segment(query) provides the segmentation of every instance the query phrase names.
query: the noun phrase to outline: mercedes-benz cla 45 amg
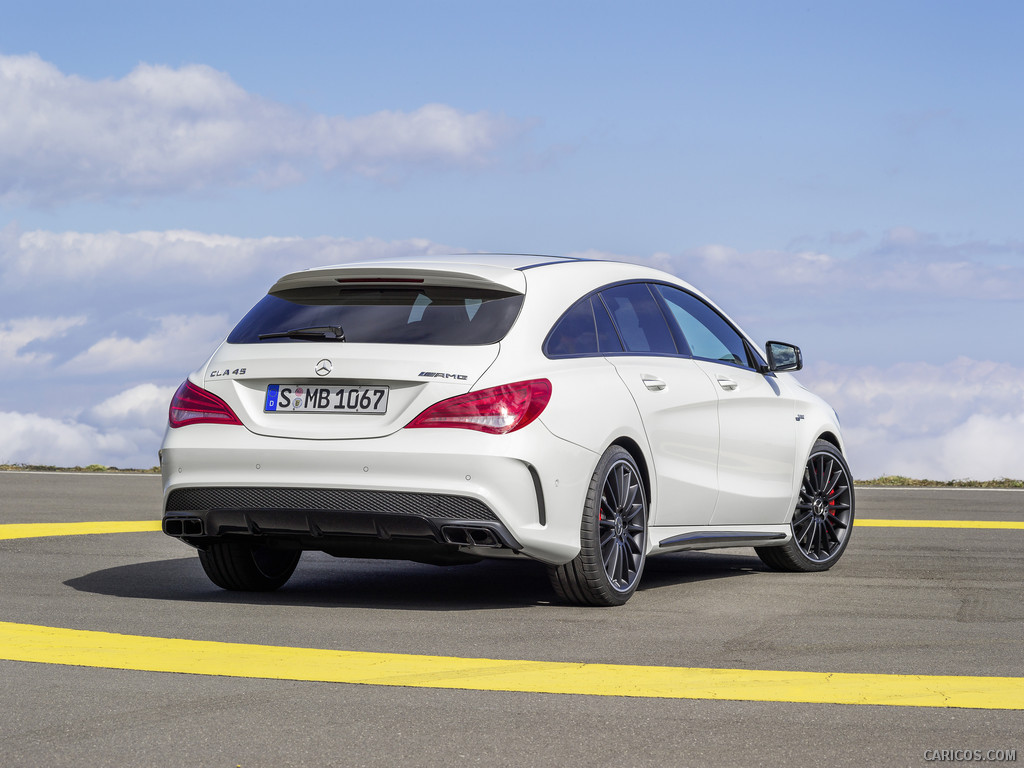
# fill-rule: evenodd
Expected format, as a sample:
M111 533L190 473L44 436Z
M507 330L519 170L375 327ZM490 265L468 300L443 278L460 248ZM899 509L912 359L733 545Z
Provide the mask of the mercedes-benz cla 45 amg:
M690 285L666 273L626 263L512 255L463 255L321 267L285 275L244 317L206 363L187 377L172 399L161 455L164 532L194 546L210 580L228 590L273 590L286 583L306 549L343 557L396 558L444 565L487 558L530 559L546 563L554 589L563 601L595 605L621 605L637 590L647 557L684 550L752 546L765 565L778 570L822 571L836 564L848 543L854 517L854 493L835 411L790 376L803 365L798 347L770 340L762 352L714 303Z

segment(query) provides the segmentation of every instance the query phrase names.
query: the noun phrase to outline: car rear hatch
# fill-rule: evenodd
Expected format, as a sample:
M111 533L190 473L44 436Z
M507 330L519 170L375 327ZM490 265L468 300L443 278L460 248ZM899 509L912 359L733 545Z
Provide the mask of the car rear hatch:
M497 356L500 342L518 315L526 280L514 269L460 264L449 269L393 264L320 268L287 275L242 319L207 365L204 387L225 400L249 430L262 435L311 439L349 439L381 437L400 429L431 404L469 391Z

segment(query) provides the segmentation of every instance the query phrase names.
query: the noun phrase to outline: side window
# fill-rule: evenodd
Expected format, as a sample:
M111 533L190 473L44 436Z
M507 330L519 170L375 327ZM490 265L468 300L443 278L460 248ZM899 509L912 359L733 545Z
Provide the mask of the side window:
M738 332L718 313L698 298L682 290L659 284L656 289L665 301L673 317L679 326L691 350L694 357L749 367L753 367L749 358L746 346Z
M546 354L551 357L560 357L598 354L598 343L594 316L590 297L578 302L567 311L551 330L545 348Z
M677 349L667 322L657 302L646 284L635 283L617 286L604 290L600 294L612 317L627 351L635 353L666 354L677 354Z

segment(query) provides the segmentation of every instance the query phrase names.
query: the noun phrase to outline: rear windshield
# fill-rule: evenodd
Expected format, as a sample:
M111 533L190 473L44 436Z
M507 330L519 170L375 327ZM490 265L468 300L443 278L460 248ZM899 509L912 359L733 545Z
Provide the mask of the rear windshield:
M228 336L227 342L236 344L336 340L339 334L334 330L323 333L298 333L290 337L259 338L268 334L282 334L303 329L341 329L346 342L445 345L481 345L495 343L504 337L517 317L523 300L523 295L489 290L443 286L418 286L414 288L361 288L325 286L321 287L294 289L265 297L253 307Z

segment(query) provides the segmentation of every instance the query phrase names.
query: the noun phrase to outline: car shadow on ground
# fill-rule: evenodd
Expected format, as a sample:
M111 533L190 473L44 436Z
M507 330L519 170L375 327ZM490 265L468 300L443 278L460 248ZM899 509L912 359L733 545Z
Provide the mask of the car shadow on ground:
M406 610L474 610L561 605L548 580L544 565L533 561L511 562L493 560L467 565L441 567L405 561L354 559L337 559L324 554L306 552L289 582L276 592L253 593L225 591L210 583L196 558L179 558L138 563L100 570L63 582L77 591L127 598L192 602L319 607L352 607ZM730 554L687 553L662 556L648 560L638 592L682 586L693 582L742 576L766 570L756 557Z

